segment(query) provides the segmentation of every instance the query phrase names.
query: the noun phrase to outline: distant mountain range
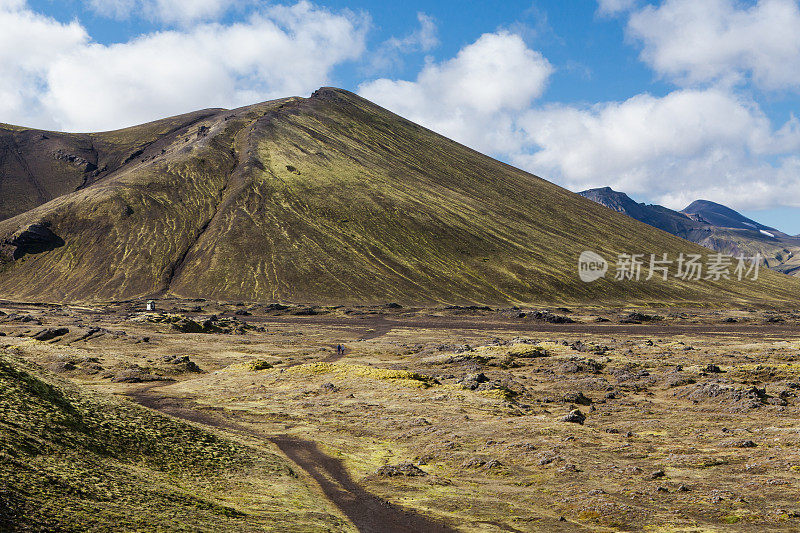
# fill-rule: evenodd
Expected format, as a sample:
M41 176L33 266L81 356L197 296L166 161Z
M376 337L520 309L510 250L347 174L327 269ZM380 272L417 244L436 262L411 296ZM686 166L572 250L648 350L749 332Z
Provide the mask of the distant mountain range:
M705 200L697 200L681 211L675 211L659 205L649 205L636 202L626 194L604 187L583 191L579 194L615 211L677 236L719 252L750 256L760 254L764 257L766 266L782 273L800 276L800 237L788 235L774 228L758 223L723 205Z

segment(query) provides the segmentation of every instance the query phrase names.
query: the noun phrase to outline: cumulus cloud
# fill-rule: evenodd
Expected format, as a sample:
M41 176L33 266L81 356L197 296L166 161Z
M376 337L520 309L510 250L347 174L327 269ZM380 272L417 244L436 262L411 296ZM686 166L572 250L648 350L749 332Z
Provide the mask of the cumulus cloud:
M628 22L629 35L643 44L641 58L659 73L682 84L717 83L732 85L751 80L759 86L768 89L800 89L800 8L796 0L761 0L751 5L732 0L667 0L658 6L649 5L632 13Z
M243 0L86 0L87 5L100 15L114 18L123 19L136 15L168 23L188 23L200 20L213 20L219 17L236 4L241 4Z
M44 79L47 75L49 65L63 56L88 44L89 37L83 27L75 21L64 25L51 18L39 15L26 9L23 1L0 0L0 84L0 121L14 123L23 123L31 121L37 123L52 123L41 102Z
M389 70L402 64L402 55L417 52L427 52L439 45L438 30L435 19L420 11L417 15L419 26L416 30L402 38L393 37L383 42L373 54L370 60L370 71L374 73Z
M40 127L54 127L71 131L111 129L209 106L230 107L293 94L305 94L328 82L333 68L340 63L360 57L364 50L368 19L350 12L332 12L302 1L292 6L272 6L258 12L245 21L232 24L201 24L190 29L167 31L143 35L128 42L106 45L93 42L78 23L62 24L26 9L0 11L0 26L11 30L0 35L0 91L6 98L0 99L0 109L4 120Z
M359 89L359 94L395 112L459 141L489 152L505 151L516 142L513 127L513 115L527 108L533 100L542 94L553 68L541 54L528 48L520 36L502 31L482 35L478 40L460 50L454 58L440 63L428 62L414 81L381 79L362 84Z
M429 128L575 190L608 185L647 200L680 209L699 197L727 203L736 208L759 208L777 205L800 205L800 158L793 155L800 149L800 121L793 118L777 129L754 101L724 88L680 89L663 96L641 94L624 101L583 106L536 103L553 68L543 56L528 48L518 35L500 32L486 35L466 47L450 60L427 64L413 81L381 79L361 85L360 94Z
M769 120L754 103L718 89L674 91L662 98L641 94L625 101L600 104L586 108L559 106L530 110L518 121L531 152L512 154L513 161L522 166L553 177L574 190L609 185L614 188L676 208L682 208L691 201L701 197L729 203L740 208L757 208L787 201L786 193L800 191L800 183L791 171L797 168L797 161L789 155L800 148L800 132L794 118L776 132Z
M601 15L615 15L631 9L637 4L637 0L598 0L598 13Z
M428 51L438 45L437 28L435 21L432 17L422 12L418 12L417 17L419 24L419 28L409 35L401 39L393 38L387 41L388 46L404 52L417 51Z

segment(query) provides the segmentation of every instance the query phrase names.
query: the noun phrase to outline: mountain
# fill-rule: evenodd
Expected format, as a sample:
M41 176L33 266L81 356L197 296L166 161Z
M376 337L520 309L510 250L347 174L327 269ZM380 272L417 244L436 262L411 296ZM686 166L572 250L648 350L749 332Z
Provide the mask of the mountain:
M620 213L672 234L725 254L752 256L759 254L764 258L766 266L782 273L800 276L800 238L790 236L775 229L758 223L723 205L700 199L680 212L657 205L637 203L624 193L615 191L608 187L583 191L578 194Z
M702 222L691 218L683 214L658 205L649 205L635 202L627 194L615 191L607 187L584 191L577 194L625 215L677 236L691 240L690 235L695 232L708 226Z
M104 171L74 190L0 223L0 298L61 302L118 300L163 295L242 301L283 301L328 304L361 303L455 303L514 304L538 302L710 302L791 301L799 292L797 283L770 273L753 283L661 281L635 282L607 279L585 284L577 276L577 258L589 249L613 260L620 253L692 253L704 249L607 209L551 183L476 152L398 116L347 91L324 87L308 98L290 97L233 110L209 110L139 127L94 136L100 165L100 138L116 156ZM15 135L52 136L47 132L11 128ZM20 145L24 160L46 157L40 152L27 154ZM64 135L73 144L88 136Z
M6 219L34 208L59 196L81 189L113 173L139 156L144 148L164 136L186 127L221 110L208 110L162 120L145 125L113 132L89 134L67 134L28 129L0 123L0 220Z
M762 230L776 235L789 236L773 228L763 225L744 216L732 209L720 204L705 200L697 200L680 212L692 217L698 217L711 225L718 227L730 228L748 230Z

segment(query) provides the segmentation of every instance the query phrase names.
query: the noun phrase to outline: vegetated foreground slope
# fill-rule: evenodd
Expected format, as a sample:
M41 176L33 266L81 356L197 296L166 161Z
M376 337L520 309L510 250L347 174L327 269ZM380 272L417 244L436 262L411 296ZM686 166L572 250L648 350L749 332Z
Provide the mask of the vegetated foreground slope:
M742 255L751 257L757 254L764 258L765 265L774 270L791 275L800 276L800 238L790 236L775 229L758 223L725 206L710 201L698 200L682 211L675 211L659 205L648 205L636 202L624 193L615 191L608 187L583 191L579 194L609 208L672 234L719 252L736 256Z
M797 281L768 272L757 282L614 281L608 278L587 285L577 278L577 258L583 250L593 250L612 260L620 253L705 253L704 249L608 210L546 181L478 153L397 116L347 91L323 88L309 98L288 98L230 111L220 111L164 135L147 145L136 158L86 187L0 223L0 252L6 259L0 275L0 298L60 301L125 299L160 294L229 300L334 303L444 303L605 302L611 304L632 301L696 303L769 301L786 303L800 294Z
M331 514L325 504L299 480L286 460L275 454L227 440L205 430L157 414L129 402L86 391L55 376L9 352L0 349L0 531L279 531L342 530L346 521ZM286 509L296 505L291 524L285 521Z

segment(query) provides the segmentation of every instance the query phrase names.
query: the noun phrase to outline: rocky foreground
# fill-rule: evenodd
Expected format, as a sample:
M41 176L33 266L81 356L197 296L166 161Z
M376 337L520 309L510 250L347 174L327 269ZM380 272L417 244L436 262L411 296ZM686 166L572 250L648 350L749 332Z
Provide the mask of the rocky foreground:
M674 530L794 531L800 526L800 433L800 314L746 309L725 312L682 309L525 309L451 308L241 306L211 302L161 301L155 314L140 311L137 303L91 308L0 305L0 349L2 360L2 475L7 490L0 492L0 523L34 531L42 522L66 530L177 527L196 530L475 531ZM41 503L59 497L59 508Z

